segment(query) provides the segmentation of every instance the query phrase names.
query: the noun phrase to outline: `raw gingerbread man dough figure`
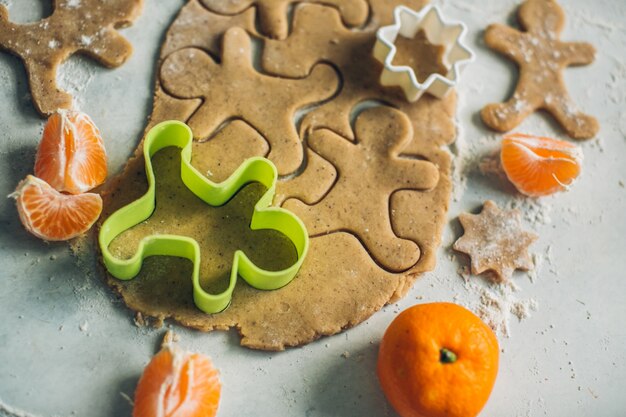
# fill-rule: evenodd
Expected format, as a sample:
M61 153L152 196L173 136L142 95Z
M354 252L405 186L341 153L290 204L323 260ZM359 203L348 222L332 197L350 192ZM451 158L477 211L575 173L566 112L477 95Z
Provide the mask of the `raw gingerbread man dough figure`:
M573 43L563 42L558 39L564 24L564 15L562 10L554 0L527 0L520 8L518 13L521 26L525 31L521 32L506 26L496 24L488 27L485 36L485 41L488 46L516 62L520 70L519 80L515 91L511 99L504 103L487 105L481 112L482 119L490 127L499 131L508 131L514 128L530 114L539 109L544 109L553 115L571 137L577 139L587 139L593 137L599 129L597 120L591 116L579 112L567 93L562 74L563 69L571 65L588 65L594 60L595 50L589 43Z
M311 236L337 232L348 232L357 236L377 263L391 271L407 270L419 260L420 252L418 245L412 241L398 237L393 230L390 218L390 197L397 190L429 190L437 185L439 178L438 168L432 162L399 156L414 136L409 118L401 112L389 107L377 107L362 112L356 119L355 131L356 141L352 142L326 129L315 130L308 138L309 146L317 153L332 163L338 170L336 182L320 202L309 206L296 199L288 199L283 206L297 214L305 223Z
M43 115L48 115L59 109L68 109L72 107L72 96L58 87L56 82L58 67L70 56L78 52L88 56L108 67L117 67L123 64L132 53L132 46L116 29L129 25L139 15L144 0L83 0L76 2L65 0L54 0L53 5L53 12L49 17L33 23L17 24L9 21L8 11L5 6L0 5L0 50L4 49L21 58L26 68L33 102L37 110Z

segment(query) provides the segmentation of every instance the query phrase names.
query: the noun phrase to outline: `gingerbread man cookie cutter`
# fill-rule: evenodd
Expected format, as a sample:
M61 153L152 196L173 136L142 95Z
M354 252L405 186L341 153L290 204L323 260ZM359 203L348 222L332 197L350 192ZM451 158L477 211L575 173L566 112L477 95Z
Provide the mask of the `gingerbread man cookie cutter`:
M474 53L462 43L462 39L467 30L466 26L459 22L449 22L443 19L438 7L429 5L423 8L418 12L404 6L399 6L394 9L394 24L379 28L376 34L376 41L373 51L374 57L384 65L379 79L382 86L399 86L403 91L407 100L411 102L417 101L426 91L436 97L441 98L445 96L449 90L455 86L459 78L462 67L474 59ZM436 73L430 74L422 84L418 81L414 70L410 66L392 64L397 49L394 43L399 35L408 38L413 38L419 30L423 30L431 43L444 46L443 64L447 69L447 73L443 75Z
M193 264L193 297L196 306L205 313L218 313L228 308L239 275L252 287L263 290L278 289L288 284L298 272L308 252L309 238L305 225L298 217L286 209L271 206L278 176L276 168L268 159L260 157L248 158L231 176L221 183L215 183L206 178L191 165L191 158L193 135L191 130L186 124L176 121L167 121L154 126L146 136L143 149L148 186L148 190L142 197L116 211L102 224L99 234L99 244L105 267L111 275L122 280L130 280L140 273L144 259L151 256L173 256L189 259ZM160 150L172 146L181 148L181 177L186 187L210 206L219 206L225 204L244 186L252 182L259 182L268 189L255 205L250 225L251 230L271 229L282 233L293 243L298 259L288 268L276 271L261 269L252 262L243 251L238 250L234 253L228 288L219 294L210 294L203 289L200 283L200 247L194 239L183 236L165 234L145 236L140 242L134 255L127 259L119 259L109 249L111 242L120 234L151 217L156 207L156 182L151 158Z

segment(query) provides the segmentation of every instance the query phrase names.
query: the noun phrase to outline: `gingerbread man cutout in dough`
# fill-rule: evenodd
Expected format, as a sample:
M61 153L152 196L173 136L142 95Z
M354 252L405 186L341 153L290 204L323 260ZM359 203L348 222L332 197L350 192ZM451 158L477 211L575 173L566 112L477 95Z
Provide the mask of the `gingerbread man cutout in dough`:
M59 109L68 109L72 107L72 96L58 87L56 81L58 67L70 56L77 52L82 53L96 60L107 67L117 67L123 64L132 52L132 46L115 30L128 25L140 14L143 0L83 0L79 2L67 0L54 0L52 15L35 23L17 24L9 21L8 11L5 6L0 5L0 48L12 53L22 60L28 73L30 89L34 105L42 115L48 115Z
M564 15L562 10L554 0L527 0L520 8L518 14L521 26L525 31L521 32L506 26L496 24L488 27L485 36L485 41L488 46L516 62L521 70L516 90L510 100L504 103L487 105L481 112L482 119L490 127L499 131L508 131L514 128L530 114L539 109L545 109L553 115L571 137L577 139L587 139L593 137L599 129L597 120L591 116L578 112L567 92L562 74L563 69L571 65L588 65L594 60L595 50L591 44L562 42L558 39L564 24Z
M289 13L288 9L291 4L298 2L319 3L337 8L341 14L344 22L349 27L354 27L364 24L368 16L368 3L364 0L232 0L228 1L220 0L201 0L204 5L209 9L217 13L227 15L232 15L240 13L252 6L256 6L260 22L260 26L263 33L272 38L283 39L288 35L288 17Z
M290 174L301 165L303 158L303 147L293 122L294 114L298 108L329 98L338 89L338 78L334 70L328 65L317 65L306 78L296 79L274 77L259 73L253 67L252 60L251 39L244 29L233 27L226 32L223 40L222 61L219 65L207 54L199 49L189 48L177 51L168 56L161 68L160 78L165 91L179 98L203 98L203 103L187 122L197 138L206 138L218 129L223 122L233 119L242 119L255 128L270 144L271 149L267 157L274 162L280 175Z
M402 112L388 107L379 107L363 111L357 118L355 128L356 141L352 142L326 129L315 130L308 138L308 144L313 150L332 163L338 169L337 180L326 196L317 204L307 205L296 199L288 199L283 206L297 214L307 226L310 236L314 236L343 231L352 233L360 239L375 261L389 271L407 270L419 260L420 251L415 242L397 237L392 227L390 217L390 197L397 190L429 190L436 186L439 179L439 171L433 163L427 161L400 157L401 152L414 137L410 121Z

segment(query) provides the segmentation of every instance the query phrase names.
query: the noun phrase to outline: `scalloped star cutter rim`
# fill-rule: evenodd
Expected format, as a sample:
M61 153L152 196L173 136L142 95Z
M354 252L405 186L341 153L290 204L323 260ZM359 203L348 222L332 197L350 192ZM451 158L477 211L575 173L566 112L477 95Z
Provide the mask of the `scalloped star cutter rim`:
M143 196L113 213L102 225L99 233L98 240L104 264L110 274L119 280L130 280L137 276L142 267L143 259L152 256L172 256L185 258L193 262L193 296L195 305L205 313L219 313L229 306L239 275L252 287L262 290L274 290L287 285L297 274L308 252L309 246L308 232L304 224L296 215L285 209L271 206L275 192L278 175L275 165L266 158L252 157L243 162L231 176L221 183L214 183L204 176L191 165L193 133L185 123L177 121L166 121L155 126L147 134L143 147L148 190ZM297 260L289 268L273 271L258 268L240 249L234 253L228 289L218 294L210 294L203 289L200 283L200 246L194 239L183 236L166 234L145 236L140 242L137 251L130 259L119 259L109 251L109 244L123 232L148 219L156 209L156 182L151 159L158 151L172 145L181 149L181 178L188 189L210 206L220 206L226 203L244 186L252 182L259 182L268 189L255 205L250 225L251 230L271 229L282 233L293 243L297 254Z
M377 29L373 54L376 59L383 64L380 80L382 86L399 86L403 91L408 102L415 102L426 92L438 98L443 98L451 88L457 84L463 66L474 60L474 53L463 43L462 39L467 31L466 25L461 22L450 22L443 19L440 9L436 6L428 5L417 12L403 5L394 8L394 24ZM445 47L444 64L448 70L446 76L436 73L430 74L422 84L418 81L415 72L411 67L403 65L399 66L391 64L398 50L394 44L398 35L408 38L413 38L420 29L424 30L427 38L431 43Z

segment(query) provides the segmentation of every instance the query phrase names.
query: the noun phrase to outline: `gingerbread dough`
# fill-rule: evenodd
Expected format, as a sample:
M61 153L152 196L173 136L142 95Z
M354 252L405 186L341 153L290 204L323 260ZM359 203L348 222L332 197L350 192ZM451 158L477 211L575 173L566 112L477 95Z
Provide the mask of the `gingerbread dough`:
M425 30L419 30L413 38L407 38L403 36L398 36L394 42L397 51L391 63L396 66L408 66L412 68L416 76L418 82L423 83L431 74L436 73L445 76L448 71L443 62L446 51L446 47L438 45L434 46L428 40ZM405 57L404 60L398 58Z
M508 131L516 127L530 114L539 109L544 109L553 115L571 137L577 139L587 139L595 136L599 128L597 120L593 117L579 112L567 93L562 73L565 68L571 65L587 65L594 61L595 51L592 45L585 43L561 42L559 37L564 25L564 15L562 10L554 0L526 0L519 9L518 16L523 32L501 25L490 25L485 34L485 42L491 48L517 63L521 72L514 95L505 103L487 105L481 112L482 119L490 127L498 131Z
M36 23L16 24L9 21L8 9L0 4L0 48L18 56L23 62L29 78L29 84L33 102L38 112L46 116L60 109L68 109L72 107L72 96L58 87L56 81L58 68L67 58L76 53L82 53L96 60L107 67L117 67L123 64L132 52L132 46L120 35L116 29L129 25L138 17L144 0L82 0L78 2L67 0L54 0L52 15Z
M285 62L291 73L275 73L283 79L266 92L275 97L290 97L285 88L295 78L306 84L324 61L330 63L341 73L341 89L316 108L303 110L304 118L291 120L302 149L291 158L302 161L297 169L278 182L275 204L296 205L308 213L307 228L314 230L317 212L332 220L328 199L338 204L337 213L350 209L364 217L361 223L336 221L332 229L312 237L309 253L298 275L287 287L274 291L261 291L238 284L230 307L221 314L207 315L196 309L190 296L189 262L174 258L158 257L147 260L138 278L128 282L107 278L131 309L159 319L172 318L186 326L204 330L236 328L242 336L241 343L252 348L278 350L306 343L325 335L331 335L362 322L389 302L393 302L406 293L420 273L433 268L447 209L450 192L450 154L440 147L454 141L454 93L440 101L427 96L413 104L404 103L400 94L377 88L375 70L369 67L375 27L391 22L392 11L400 0L370 0L371 14L366 30L347 30L336 8L317 4L298 4L294 15L313 12L317 19L293 21L291 34L284 42L291 47L271 54L276 60ZM193 120L209 94L225 89L224 85L207 78L206 74L220 74L215 58L239 54L226 46L232 33L225 28L238 25L254 35L249 19L251 8L232 16L215 14L196 0L191 0L182 10L168 32L162 50L150 126L165 119ZM264 86L251 83L247 77L269 77L247 66L232 68L229 75L238 82L228 84L230 97L212 110L223 113L216 121L194 145L192 164L216 181L226 178L247 156L267 155L277 163L274 149L277 138L262 132L252 108L245 115L236 113L229 103L238 102L243 106ZM140 145L122 174L114 180L105 196L105 211L102 218L141 195L146 188ZM160 212L162 221L176 219L185 230L206 241L223 227L225 236L233 227L227 210L223 212L223 226L206 217L206 204L202 210L180 209L170 204L171 214ZM364 244L365 224L383 224L380 240L384 247L400 242L412 251L399 253L376 249L376 236ZM269 116L278 124L293 116L292 108L277 100L262 100L255 110L263 113L268 105L276 114ZM187 76L169 77L167 66L192 52L196 54ZM213 242L203 246L203 258L213 257L215 263L206 271L231 261ZM362 210L348 193L366 193L367 186L378 203L376 210ZM354 106L368 97L396 105L397 111L387 107L365 110ZM350 160L363 162L368 179L357 186ZM338 118L315 118L310 115L331 103ZM266 254L284 253L280 240L269 239ZM262 55L279 44L264 37L259 43ZM188 201L177 187L169 187L172 202ZM132 239L116 242L117 250L132 252ZM345 54L368 58L349 67ZM245 224L245 210L235 210L238 228ZM162 157L160 161L165 172L177 162ZM397 179L409 168L418 170L407 176L407 185ZM364 72L373 83L356 82L349 77L362 78ZM234 30L237 42L245 37L242 30ZM319 85L304 94L321 94ZM219 271L213 273L215 286L220 283ZM357 119L354 133L350 122L351 114ZM202 94L180 94L197 88ZM255 201L244 193L239 201ZM420 8L422 1L410 3L411 8ZM292 98L303 94L301 90L293 89ZM344 154L333 153L332 149L344 149ZM333 32L341 34L331 43ZM350 97L342 99L348 88ZM344 127L341 132L330 125ZM254 186L243 191L253 193ZM240 56L250 57L249 50Z
M424 115L425 109L432 109L436 112L445 111L445 107L455 102L454 94L449 95L442 101L427 95L416 103L407 103L399 89L384 88L379 85L381 65L371 54L375 40L375 30L359 31L349 30L343 26L338 12L334 9L317 5L306 4L297 8L294 14L294 28L288 38L282 41L266 40L261 63L263 68L269 72L281 76L304 77L317 62L331 62L337 67L342 75L343 85L338 96L307 114L302 122L301 130L322 127L326 127L347 138L354 139L350 121L351 110L359 103L368 100L377 100L391 104L406 113L412 121ZM421 67L419 73L440 71L440 63L435 63ZM440 48L432 45L434 53L428 50L427 56L434 56ZM420 9L426 2L415 2L414 10ZM398 51L397 59L402 61L401 53L411 49L403 47L403 51ZM416 122L414 128L424 129L426 125ZM426 52L428 48L422 48L422 52Z
M287 268L296 261L295 248L290 241L278 232L270 230L251 230L249 226L251 219L254 205L265 192L265 188L258 183L248 185L223 206L211 207L187 189L180 176L180 149L171 147L158 152L153 158L156 186L156 196L157 206L152 216L135 227L121 234L111 243L110 248L113 254L120 259L127 259L134 255L141 239L148 235L173 234L192 238L199 244L201 251L201 271L200 282L204 289L211 293L220 293L228 287L233 255L238 250L242 250L255 264L264 269L277 270ZM175 277L184 280L185 274L169 274L160 276L169 280ZM242 158L250 156L251 150L240 149ZM167 263L156 260L152 265L162 265L167 269ZM211 152L209 148L205 147L202 152ZM256 143L251 141L251 149ZM248 135L247 140L255 138ZM167 286L161 284L162 290Z
M471 274L478 274L488 271L492 272L497 281L503 281L511 279L514 269L531 270L533 267L533 261L528 252L528 248L539 236L523 230L521 224L520 210L502 210L491 200L486 201L480 214L463 213L458 217L465 231L463 236L454 243L453 248L458 251L469 255L471 259Z
M337 8L340 12L343 18L344 23L349 27L353 27L361 25L365 22L368 16L368 3L364 0L232 0L228 1L220 0L201 0L203 4L211 10L217 13L227 15L233 15L241 13L246 9L255 6L259 17L260 24L263 34L272 38L283 39L287 36L288 30L288 21L287 19L289 6L297 2L319 3Z
M379 107L364 111L356 119L355 132L357 140L353 143L325 129L318 130L309 136L308 143L312 149L335 166L339 172L337 180L326 196L316 205L307 205L297 200L287 200L284 207L297 214L307 226L311 237L343 230L351 231L361 241L377 263L391 271L407 270L419 260L420 250L416 243L396 237L392 228L389 207L391 194L399 189L429 190L437 185L439 174L437 167L432 162L398 157L413 136L410 122L402 112L385 107Z
M169 55L162 65L160 79L165 90L173 96L184 98L203 98L203 103L188 121L196 138L205 138L213 132L228 118L241 118L254 126L270 142L271 150L268 156L275 164L281 176L294 171L302 164L303 148L293 123L294 114L298 108L329 98L338 89L338 79L331 67L324 65L316 66L308 77L301 79L288 79L268 76L255 71L252 64L251 42L248 34L243 29L235 27L225 31L222 52L222 61L220 66L208 55L202 51L191 48L179 50ZM236 94L245 90L248 94ZM236 92L231 86L237 86Z

